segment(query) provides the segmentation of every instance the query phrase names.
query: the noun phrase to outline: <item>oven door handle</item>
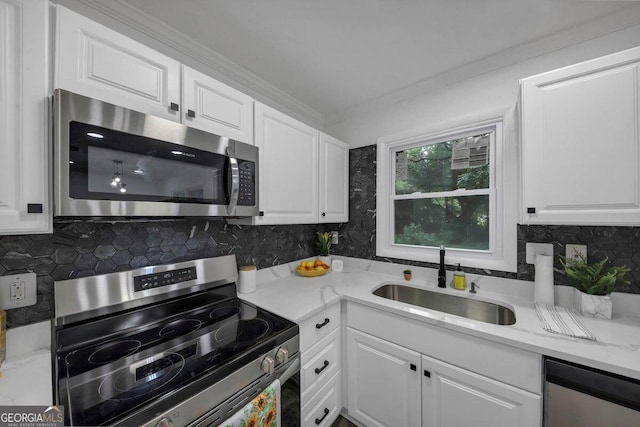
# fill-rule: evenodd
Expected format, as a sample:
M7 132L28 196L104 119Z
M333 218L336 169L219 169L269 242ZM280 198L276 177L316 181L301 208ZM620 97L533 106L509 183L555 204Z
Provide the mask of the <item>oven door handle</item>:
M228 156L231 173L231 184L229 205L227 207L227 215L234 215L238 200L239 196L240 184L240 179L238 161L235 157L235 154L233 148L229 147L227 149L227 156Z
M293 360L289 367L284 371L282 373L279 377L278 380L279 378L281 384L285 383L287 381L300 370L300 361L299 356L296 356Z

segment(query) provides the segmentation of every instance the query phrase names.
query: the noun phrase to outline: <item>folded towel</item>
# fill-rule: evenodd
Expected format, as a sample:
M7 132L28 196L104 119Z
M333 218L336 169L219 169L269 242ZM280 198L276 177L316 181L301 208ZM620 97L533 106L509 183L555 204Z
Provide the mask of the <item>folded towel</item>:
M541 303L536 303L535 306L537 315L542 325L543 329L549 332L559 334L596 341L596 337L584 326L577 316L577 314L573 309Z
M276 380L251 401L222 424L225 427L255 426L276 427L281 427L280 400L281 387L280 382L277 378Z

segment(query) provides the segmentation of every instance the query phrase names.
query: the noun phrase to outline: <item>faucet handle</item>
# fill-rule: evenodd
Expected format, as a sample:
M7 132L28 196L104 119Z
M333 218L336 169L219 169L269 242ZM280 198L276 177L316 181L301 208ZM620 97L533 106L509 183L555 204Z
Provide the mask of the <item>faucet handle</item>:
M476 288L479 289L481 288L474 282L471 282L471 288L469 292L474 294L477 293Z

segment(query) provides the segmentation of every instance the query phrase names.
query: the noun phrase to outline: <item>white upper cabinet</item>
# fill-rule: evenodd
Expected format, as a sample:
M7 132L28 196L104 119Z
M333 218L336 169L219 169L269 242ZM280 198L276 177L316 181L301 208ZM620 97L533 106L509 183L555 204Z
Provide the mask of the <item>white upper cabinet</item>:
M639 77L640 48L636 48L521 80L522 122L522 139L523 223L530 224L621 225L640 225L640 81Z
M255 102L255 144L259 149L259 203L262 216L255 218L255 224L275 224L318 223L318 203L319 131L261 103Z
M348 222L348 184L349 177L348 172L348 162L349 152L348 145L324 133L320 133L320 182L319 195L320 199L319 203L320 215L319 222L323 223L342 222Z
M3 154L0 159L0 234L52 233L52 213L49 188L50 154L47 128L48 73L49 69L48 38L49 23L48 14L48 2L44 0L0 0L0 106L0 149Z
M247 219L231 220L231 222L248 223L258 225L327 223L348 221L348 145L261 103L255 101L255 144L259 149L259 200L261 216Z
M76 93L174 121L180 121L180 63L173 59L70 10L57 5L56 36L55 86Z
M253 144L253 98L210 77L189 67L183 65L183 96L182 121L189 126L205 131L224 136L235 140Z

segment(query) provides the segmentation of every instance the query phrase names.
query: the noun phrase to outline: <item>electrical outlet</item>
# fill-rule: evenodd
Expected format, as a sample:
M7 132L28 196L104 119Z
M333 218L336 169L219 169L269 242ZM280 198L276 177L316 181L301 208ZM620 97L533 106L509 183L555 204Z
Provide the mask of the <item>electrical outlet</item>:
M10 296L10 301L14 302L17 301L24 300L25 298L25 282L13 282L15 283L11 283Z
M0 276L0 309L4 310L9 309L28 306L35 305L37 301L36 280L36 273L25 273L23 274Z
M586 262L587 258L587 245L571 244L566 244L566 250L565 255L568 260L579 258L579 254Z
M338 243L338 232L336 231L331 231L332 235L331 244L333 245L337 245Z

